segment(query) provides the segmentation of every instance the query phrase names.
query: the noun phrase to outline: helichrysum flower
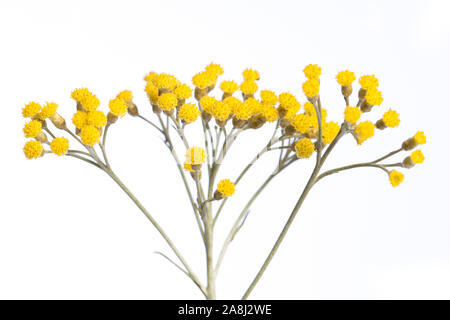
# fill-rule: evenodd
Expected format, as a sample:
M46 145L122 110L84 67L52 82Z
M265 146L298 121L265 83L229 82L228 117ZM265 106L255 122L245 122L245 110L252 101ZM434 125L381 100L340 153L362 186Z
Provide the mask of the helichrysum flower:
M397 112L391 109L388 110L388 111L383 114L383 119L382 117L383 123L388 127L392 127L390 128L396 127L398 126L400 122L399 115Z
M223 74L224 72L223 68L218 64L212 63L209 64L209 65L205 67L205 71L209 73L214 74L216 77Z
M323 143L326 144L330 144L334 139L337 135L340 129L340 126L335 122L331 122L326 122L324 125L322 129L322 133Z
M78 111L73 115L72 120L72 122L76 128L81 129L85 126L87 125L87 113L83 111Z
M39 103L35 102L31 102L25 105L25 106L22 110L22 114L24 118L32 117L38 114L41 110L41 106Z
M153 81L158 75L157 73L152 71L153 72L149 72L144 78L145 81L150 82L148 81Z
M296 131L303 134L307 132L313 125L313 121L311 116L307 114L298 114L293 117L293 118L291 122Z
M117 98L116 98L109 101L109 106L110 112L114 115L118 117L123 117L127 112L128 108L126 103L124 100Z
M89 112L90 111L96 110L100 105L100 101L97 97L97 96L92 94L84 97L82 99L80 102L80 103L85 110Z
M375 126L372 122L368 121L363 121L365 122L360 122L356 127L355 132L358 136L358 144L362 144L364 141L373 136L374 136L375 130Z
M306 66L303 71L305 75L308 79L318 79L321 74L321 67L316 64L310 64Z
M191 165L192 166L199 165L203 164L206 160L207 155L205 150L203 148L197 147L192 147L187 150L186 155L186 163Z
M101 131L94 126L90 125L87 125L81 129L80 135L82 143L88 146L93 146L98 143L101 135Z
M279 105L278 109L280 116L280 118L289 118L295 115L299 110L301 106L295 96L287 92L285 92L280 94L278 99L279 101Z
M412 151L411 157L410 155L412 161L415 163L422 163L425 159L425 158L421 150L417 150L413 152Z
M69 141L65 137L61 137L59 138L55 138L51 141L50 145L51 151L59 156L65 155L69 147Z
M199 102L203 110L210 114L212 114L212 110L214 105L218 100L216 98L209 96L205 96L201 98Z
M426 143L426 137L424 133L420 131L418 131L413 137L408 139L402 143L402 149L405 150L410 150L414 149L417 145L424 144Z
M105 114L101 111L99 110L95 110L87 113L86 121L87 125L92 125L98 128L104 127L107 123L107 118Z
M229 105L231 110L232 115L233 114L237 114L236 113L238 109L242 104L242 100L241 102L238 98L231 96L224 98L223 102Z
M276 109L273 105L266 103L262 103L261 106L261 113L264 118L269 122L272 122L277 121L278 117L278 113L277 108Z
M191 96L192 98L192 90L188 85L184 84L180 84L175 88L174 93L177 97L179 99L189 99Z
M312 103L308 102L306 102L304 106L306 113L312 116L313 126L314 128L318 128L318 121L314 105ZM322 127L326 121L327 115L327 110L323 108L321 108L321 111Z
M414 141L418 144L425 144L426 142L426 137L424 133L425 132L418 131L414 136Z
M186 103L188 104L183 104L178 111L178 117L185 123L191 123L195 121L196 121L200 114L200 112L196 105L195 105L191 103Z
M231 180L227 179L224 179L220 181L217 186L217 190L224 198L233 195L235 191L235 185Z
M244 104L248 105L249 109L250 108L252 115L256 115L260 113L261 111L262 106L261 102L256 99L252 97L250 97L244 101Z
M382 103L383 99L381 92L379 91L375 88L369 88L366 93L365 98L367 103L371 105L379 105Z
M44 150L43 146L42 145L39 141L31 140L33 141L28 141L25 145L23 149L25 155L27 159L35 159L39 157L43 154Z
M221 83L220 88L223 92L228 94L232 94L239 89L239 85L234 81L230 80L226 80Z
M258 71L252 69L248 69L248 68L244 70L243 73L244 80L249 81L255 81L260 79L260 76Z
M378 79L373 75L364 75L359 78L359 83L361 86L361 88L366 90L370 89L377 88L379 84Z
M240 84L240 89L245 95L253 95L258 89L258 87L255 81L249 80L246 80Z
M274 105L278 102L278 98L276 94L272 91L268 90L262 90L260 93L261 101L264 103L269 104L273 106Z
M356 79L355 75L353 72L346 70L338 73L336 77L338 83L342 86L348 86L352 84Z
M391 170L389 174L389 179L392 186L395 187L399 185L403 180L404 179L404 175L400 172L396 170Z
M24 127L23 130L24 133L26 138L34 138L41 132L42 128L42 124L40 121L36 120L32 120L28 122L27 122Z
M80 102L81 102L85 97L90 96L93 94L86 88L76 88L71 94L71 96L75 101Z
M145 88L145 90L150 100L151 104L156 105L158 101L159 96L159 92L157 87L151 82L148 82Z
M227 121L230 115L231 109L229 105L221 101L217 101L213 106L212 110L212 114L214 117L215 118L220 121Z
M360 109L357 107L355 107L347 106L344 113L344 117L347 122L352 123L356 123L360 118L362 113Z
M125 101L126 102L131 102L133 98L132 92L129 90L123 90L125 91L121 91L116 97Z
M165 74L167 73L162 73L155 76L152 82L159 89L174 90L178 83L178 80L173 75Z
M55 113L58 107L59 106L55 103L51 102L47 102L42 108L39 114L39 116L41 119L45 119L53 116Z
M202 71L204 72L197 73L192 79L193 84L198 88L200 89L204 89L211 86L215 84L216 79L215 75L206 71Z
M318 80L314 79L310 79L306 81L303 84L302 88L304 93L308 98L312 98L318 95L319 91L319 87L320 85Z
M295 145L295 151L298 157L301 158L309 158L314 152L315 148L314 144L310 139L306 138L300 138Z
M239 102L240 103L235 102L231 109L236 119L245 121L249 119L254 113L253 107L249 101L249 99L248 99L243 103L238 100Z

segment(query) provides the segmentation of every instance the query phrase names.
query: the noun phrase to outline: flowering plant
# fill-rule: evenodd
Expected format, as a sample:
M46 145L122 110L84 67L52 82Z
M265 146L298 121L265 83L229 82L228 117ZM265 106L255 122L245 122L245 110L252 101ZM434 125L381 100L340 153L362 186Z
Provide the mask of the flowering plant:
M257 97L259 72L247 68L243 73L244 80L239 84L231 80L220 82L221 97L212 95L218 79L224 72L220 65L212 63L192 78L194 90L170 74L150 72L145 78L147 94L157 123L143 116L135 105L131 91L125 90L109 101L109 110L107 114L99 110L100 100L86 88L76 89L71 93L77 108L71 120L75 130L71 130L64 119L57 111L58 105L50 101L42 106L36 102L27 103L22 112L24 117L30 119L22 129L26 138L30 138L23 150L27 159L35 159L51 153L73 157L92 165L109 175L123 190L146 216L168 244L178 259L178 263L163 255L190 278L207 299L216 299L216 276L230 244L245 222L251 205L271 180L285 169L300 160L315 156L315 164L310 176L286 223L267 258L242 298L247 298L263 274L279 247L310 190L319 181L329 175L354 168L367 167L378 168L387 175L392 186L397 187L403 180L405 175L393 168L410 168L424 161L424 154L418 149L399 162L385 163L391 157L403 151L409 151L426 142L425 134L419 131L412 137L404 141L398 148L375 160L340 167L326 171L322 170L323 165L340 139L349 133L359 146L373 136L376 130L397 127L400 122L398 112L388 109L376 123L361 119L364 114L381 105L383 101L377 78L371 74L359 77L360 87L356 103L353 107L350 101L356 74L348 70L339 72L336 77L345 102L344 119L341 124L327 120L327 111L322 107L319 93L321 69L318 65L307 65L303 71L307 79L301 89L308 100L302 105L292 93L284 92L278 95L269 90L261 90ZM203 284L163 229L150 213L119 178L111 167L106 151L107 132L116 122L127 114L144 121L161 134L177 165L191 205L194 217L206 250L207 283ZM214 228L227 201L235 192L236 186L257 160L270 151L279 152L279 159L275 165L275 169L255 192L237 217L222 246L217 259L214 259ZM216 178L229 149L240 134L260 128L265 125L274 125L273 134L262 148L237 176L217 182ZM204 146L192 146L185 134L185 127L199 123L203 130ZM173 132L184 144L185 162L181 162L173 141ZM57 136L49 126L50 122L68 137ZM73 138L82 150L74 148L68 138ZM218 204L218 208L213 207L214 202Z

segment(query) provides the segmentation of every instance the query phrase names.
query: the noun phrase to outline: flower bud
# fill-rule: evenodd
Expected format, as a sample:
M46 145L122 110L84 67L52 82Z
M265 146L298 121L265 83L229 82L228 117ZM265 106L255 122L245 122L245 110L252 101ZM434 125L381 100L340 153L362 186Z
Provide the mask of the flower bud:
M56 112L50 117L50 118L55 127L59 129L63 129L66 128L66 124L65 119Z
M376 128L380 130L383 130L388 127L386 125L383 120L384 119L382 119L378 120L375 124Z
M409 156L405 158L402 163L402 166L406 168L411 168L415 166L415 163L410 156Z

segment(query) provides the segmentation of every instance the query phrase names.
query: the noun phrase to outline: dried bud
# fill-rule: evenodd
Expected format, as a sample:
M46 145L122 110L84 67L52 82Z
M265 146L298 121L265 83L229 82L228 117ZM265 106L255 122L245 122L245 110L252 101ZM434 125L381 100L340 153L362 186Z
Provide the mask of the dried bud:
M211 120L212 116L211 114L205 111L202 111L202 115L201 113L202 118L205 122L209 122Z
M410 156L409 156L405 158L402 163L402 166L406 168L411 168L415 166L415 164L411 158Z
M220 200L224 198L223 194L219 191L217 189L214 193L214 200Z
M248 121L242 120L238 120L240 119L233 118L232 123L234 128L238 128L239 129L244 127L244 126L247 122Z
M63 117L61 116L56 112L50 117L50 118L55 127L59 129L62 129L66 128L66 123Z
M418 144L417 143L414 138L410 138L408 139L402 143L402 149L406 151L414 149Z
M163 111L159 108L159 107L158 105L154 104L152 104L152 109L154 113L159 114Z
M365 101L361 104L360 108L362 112L370 112L373 106L374 105L371 105Z
M110 112L108 112L107 117L107 121L109 124L113 124L114 123L118 120L118 116L117 116Z
M139 115L137 106L131 101L130 101L125 104L127 104L128 112L131 116L137 116Z
M248 122L250 128L255 129L257 129L263 126L266 121L265 117L261 116L254 116L250 118Z
M296 132L296 128L295 130L294 126L290 125L286 127L285 130L285 134L289 136L295 134Z
M381 119L377 121L375 125L376 127L377 128L381 130L382 130L386 128L387 128L387 127L384 122L383 119Z
M310 128L305 134L306 137L310 139L314 139L318 137L319 130L317 129L319 128Z
M44 143L48 143L48 139L46 134L42 131L41 130L35 138L36 140L41 142Z
M197 87L196 86L194 93L195 98L198 100L200 100L200 99L208 94L208 88L201 89Z
M360 88L360 89L358 93L358 98L360 99L364 99L367 91L366 89Z
M352 85L350 84L351 85L343 86L341 87L341 91L344 97L349 97L352 93Z

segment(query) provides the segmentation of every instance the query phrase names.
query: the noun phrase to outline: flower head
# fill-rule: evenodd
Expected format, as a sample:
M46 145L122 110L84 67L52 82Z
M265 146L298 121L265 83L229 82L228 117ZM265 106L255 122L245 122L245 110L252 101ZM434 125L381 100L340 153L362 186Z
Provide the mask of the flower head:
M184 170L191 172L195 172L192 168L191 164L185 162L184 165Z
M365 97L367 103L371 105L380 105L383 101L382 93L375 88L368 88Z
M317 96L319 92L319 87L320 85L318 80L314 79L310 79L304 82L302 88L305 95L309 98L311 98Z
M303 134L307 132L313 125L313 120L311 115L307 114L298 114L294 116L292 120L292 124L296 131Z
M274 105L278 102L278 98L276 94L272 91L268 90L262 90L260 93L261 101L264 103L269 104L273 106Z
M25 145L23 149L25 155L27 159L36 159L40 157L43 154L44 150L43 146L42 145L39 141L31 140L33 141L28 141Z
M51 151L59 156L65 155L69 147L69 143L68 139L64 137L59 137L61 138L55 138L51 141L50 145Z
M192 147L187 150L186 155L186 163L192 165L200 165L206 161L206 157L207 157L206 151L202 148L198 147Z
M295 151L298 157L301 158L309 158L314 152L315 148L314 144L310 139L306 138L300 138L295 145Z
M310 64L306 66L303 71L305 75L308 79L318 79L321 74L321 67L316 64Z
M392 186L395 187L399 185L403 180L404 179L404 175L400 172L396 170L391 170L389 174L389 179Z
M174 93L177 97L179 99L189 99L191 96L192 98L192 89L186 84L180 84L175 88Z
M232 114L236 114L238 112L237 110L241 107L242 103L238 98L231 96L229 96L223 100L223 102L229 105Z
M231 109L233 114L236 119L241 120L248 120L253 114L253 108L252 103L248 101L251 99L247 99L244 103L235 98L238 101L234 101L234 104L231 105ZM227 101L228 97L227 99L224 101Z
M228 197L234 194L235 190L235 185L231 180L227 179L224 179L220 181L217 186L217 191L219 191L223 197Z
M352 123L356 123L360 118L362 113L360 109L357 107L355 107L347 106L344 113L344 117L347 122Z
M78 102L81 102L85 97L90 96L93 94L86 88L76 88L71 94L72 99L73 99Z
M213 106L212 110L212 114L214 117L215 118L220 121L227 121L230 115L231 109L230 105L221 101L217 101Z
M153 81L154 81L154 80L158 75L157 73L152 71L153 72L149 72L144 78L144 80L148 82Z
M255 81L249 80L246 80L240 84L240 89L245 95L253 95L258 89L258 87Z
M353 72L346 70L338 73L336 77L338 83L342 86L348 86L352 84L352 82L356 80L355 74Z
M123 117L127 112L128 108L126 103L124 100L117 98L116 98L109 101L109 108L112 114L118 117Z
M83 111L78 111L73 115L72 120L72 122L75 126L76 128L81 129L85 126L87 125L87 113Z
M278 113L277 108L276 109L273 105L264 102L264 103L261 104L261 113L264 118L269 122L272 122L277 121L278 117Z
M50 117L54 115L58 107L59 106L55 103L51 102L47 102L42 108L39 114L39 116L41 119L45 119Z
M373 136L374 136L375 130L375 126L372 122L368 121L363 121L365 122L360 122L356 127L355 132L358 136L357 140L358 144L362 144L364 141Z
M170 111L174 109L177 105L178 103L177 96L173 93L164 93L159 97L158 104L161 109L166 111Z
M172 90L178 85L178 80L172 75L167 74L165 73L161 73L154 77L153 81L152 81L155 86L159 89L163 89Z
M411 157L410 155L412 161L415 163L422 163L425 159L425 158L421 150L417 150L413 152L412 151Z
M41 110L41 106L39 103L35 102L31 102L25 105L25 106L22 110L22 114L24 118L32 117L38 114Z
M209 96L205 96L201 98L199 102L202 109L207 112L207 113L212 114L212 110L214 105L218 100L214 97Z
M216 77L223 74L224 72L223 68L218 64L212 63L209 64L209 65L205 67L205 71L216 76Z
M197 73L192 79L192 81L195 86L200 89L204 89L215 84L217 77L216 75L206 71L202 71L204 72Z
M378 79L373 75L364 75L359 78L359 83L361 86L361 88L366 90L371 89L377 88L379 84Z
M99 106L100 105L100 101L97 97L96 95L91 94L85 96L79 101L82 106L85 110L89 112L90 111L96 110Z
M98 128L104 127L107 123L107 118L105 114L102 111L98 110L93 110L95 111L88 112L86 118L86 124L88 125L92 125Z
M83 127L80 132L81 141L86 145L91 147L98 143L101 135L101 131L94 126L90 125L86 125L88 126Z
M232 94L239 89L239 85L234 81L230 80L226 80L221 83L220 88L223 92L230 94Z
M243 73L244 80L249 81L255 81L260 79L260 76L258 71L252 69L248 69L248 68L244 70Z
M340 126L335 122L331 122L333 121L329 122L326 122L323 127L322 132L323 143L326 144L330 144L334 139L337 135L340 129Z
M133 98L132 92L129 90L123 90L125 91L121 91L118 95L117 93L117 98L124 100L126 102L131 102Z
M397 112L391 109L388 110L388 111L384 113L383 118L382 117L384 124L388 127L392 127L390 128L396 127L398 126L400 122L399 115Z
M41 132L42 128L42 124L40 121L36 120L32 120L25 124L23 131L25 135L26 138L34 138Z
M159 96L159 91L157 87L151 82L148 82L145 88L145 90L152 104L157 104Z
M200 112L196 105L195 105L191 103L186 103L188 104L183 104L178 111L178 117L185 123L191 123L197 120L197 119L200 115Z
M418 144L425 144L426 142L426 137L424 133L420 131L418 131L414 136L414 141Z

